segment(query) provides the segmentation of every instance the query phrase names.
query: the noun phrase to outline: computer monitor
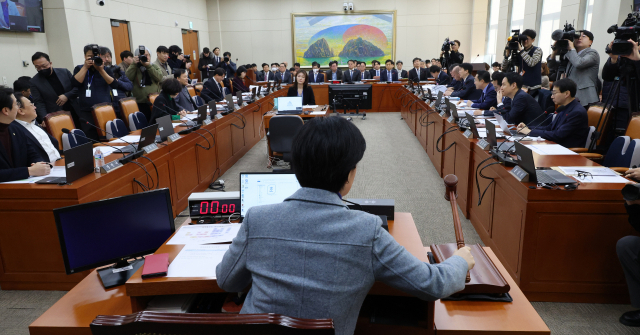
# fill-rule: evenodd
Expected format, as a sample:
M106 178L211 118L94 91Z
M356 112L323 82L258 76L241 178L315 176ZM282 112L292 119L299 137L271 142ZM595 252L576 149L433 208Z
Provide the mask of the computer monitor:
M279 97L277 103L277 110L279 113L284 112L289 112L302 113L302 97Z
M155 252L175 231L169 188L157 190L60 208L53 210L64 261L66 273L71 274L115 263L114 267L98 270L104 285L107 288L123 284L143 263L139 261L130 264L126 260Z
M171 118L171 116L167 115L164 116L156 119L156 123L158 124L159 139L157 138L156 137L156 142L160 141L161 142L167 141L167 137L175 133L173 125Z
M356 84L354 85L329 85L329 104L337 109L356 109L356 104L359 109L372 109L372 84Z
M240 176L241 210L241 216L244 217L249 209L254 206L266 205L271 204L280 203L285 199L295 193L301 187L294 173L252 173L242 172Z

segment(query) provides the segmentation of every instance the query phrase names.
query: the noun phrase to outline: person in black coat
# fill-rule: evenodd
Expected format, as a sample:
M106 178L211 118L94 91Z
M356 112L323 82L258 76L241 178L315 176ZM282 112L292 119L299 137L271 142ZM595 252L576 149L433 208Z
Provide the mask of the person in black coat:
M329 64L330 70L326 70L325 76L327 81L337 80L338 81L342 81L342 77L343 75L342 70L338 68L338 62L336 61L331 61ZM335 74L335 79L334 76L334 72Z
M429 69L431 76L436 79L437 86L438 85L447 85L451 82L451 78L445 73L443 71L442 72L440 67L436 65L432 65Z
M467 99L475 92L476 88L474 78L471 74L473 68L471 64L467 63L459 64L458 73L460 77L463 82L461 88L455 91L454 88L450 88L446 93L445 91L445 96L449 95L452 97L458 97L462 100Z
M396 67L399 74L400 79L404 78L408 78L408 73L407 71L402 69L403 65L403 63L401 60L397 60L399 61L396 61Z
M504 96L511 98L511 107L509 111L499 112L509 124L518 124L523 123L531 127L534 127L544 121L546 120L542 117L538 118L543 112L538 102L530 95L522 90L522 76L516 73L506 73L503 80L502 89Z
M69 70L65 68L54 68L47 53L37 52L32 57L32 61L38 73L30 80L32 100L36 106L38 115L37 122L41 123L47 114L59 111L69 111L76 122L78 121L76 112L80 110L80 106L78 100L79 89L72 84L71 79L73 76Z
M234 92L249 92L249 90L244 83L244 79L246 76L247 69L243 66L240 66L237 70L235 76L232 81L233 89Z
M555 142L567 148L584 147L589 133L588 117L587 112L575 97L578 85L570 79L562 79L554 83L552 99L555 104L559 105L556 116L550 124L545 127L539 127L531 130L523 123L517 126L521 134L533 136L539 136L547 140Z
M198 67L199 71L201 71L203 80L210 77L209 71L213 72L217 65L217 63L214 58L212 53L211 53L209 48L203 48L203 52L200 56L198 63Z
M17 100L13 94L13 90L4 86L0 86L0 182L14 181L28 178L31 176L44 176L49 174L51 166L47 163L48 159L41 156L33 146L29 145L26 137L21 130L22 126L14 121L19 110Z
M414 82L419 81L426 81L427 79L427 71L423 69L420 67L421 59L417 57L413 59L413 66L414 66L408 73L408 78Z
M296 76L296 80L292 86L288 90L287 96L292 97L301 96L303 105L316 105L313 89L308 85L309 80L307 72L303 70L299 70Z
M179 115L183 117L186 116L187 112L176 105L175 99L182 90L182 86L178 80L173 77L162 82L162 90L156 98L153 105L151 117L148 124L152 124L156 123L156 119L166 115Z

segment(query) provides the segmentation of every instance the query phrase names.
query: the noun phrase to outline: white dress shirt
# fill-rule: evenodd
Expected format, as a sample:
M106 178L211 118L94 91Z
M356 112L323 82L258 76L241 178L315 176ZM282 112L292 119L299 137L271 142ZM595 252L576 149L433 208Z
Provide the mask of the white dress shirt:
M35 124L35 120L30 123L20 120L16 119L16 121L27 129L41 145L49 157L49 161L52 163L61 158L61 157L58 151L53 145L49 137L46 132Z

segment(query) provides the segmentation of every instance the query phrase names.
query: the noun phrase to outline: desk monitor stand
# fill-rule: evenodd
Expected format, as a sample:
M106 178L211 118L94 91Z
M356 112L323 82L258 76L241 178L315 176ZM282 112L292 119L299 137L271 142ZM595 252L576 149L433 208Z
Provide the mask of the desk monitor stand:
M105 289L108 289L117 286L124 285L129 278L144 264L144 258L140 258L142 259L137 259L130 262L126 260L121 260L117 263L115 265L97 270L99 276Z

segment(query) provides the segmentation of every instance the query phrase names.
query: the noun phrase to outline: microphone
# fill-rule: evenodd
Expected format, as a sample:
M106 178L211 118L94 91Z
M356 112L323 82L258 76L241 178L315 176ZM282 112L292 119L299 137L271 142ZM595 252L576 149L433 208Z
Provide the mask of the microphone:
M91 126L104 132L109 135L110 135L114 138L117 138L124 142L128 144L136 151L137 151L137 147L135 146L131 143L125 140L118 137L117 137L111 133L91 123L85 119L80 117L79 120L80 120ZM103 143L101 142L97 141L99 142L97 143ZM78 134L73 134L76 135Z
M131 153L128 155L123 151L121 149L103 142L84 136L84 135L72 133L69 129L65 128L62 128L62 132L66 134L77 136L81 137L93 142L111 147L119 151L123 154L123 158L118 159L119 162L124 165L125 164L132 161L132 160L141 156L142 156L143 151L140 151L135 153Z
M557 41L561 40L563 36L564 35L563 30L558 29L554 31L553 31L551 36L552 40Z
M517 133L511 136L500 144L496 149L497 152L499 152L500 147L511 138L519 134L519 130ZM545 115L546 115L550 114L546 111L542 111L544 112L529 123L534 123L536 120ZM538 124L532 129L530 130L532 131L538 128L543 122L541 122ZM513 143L522 141L523 138L524 140L524 137L521 138L514 141L515 142Z

